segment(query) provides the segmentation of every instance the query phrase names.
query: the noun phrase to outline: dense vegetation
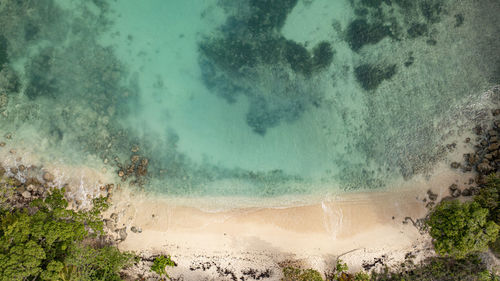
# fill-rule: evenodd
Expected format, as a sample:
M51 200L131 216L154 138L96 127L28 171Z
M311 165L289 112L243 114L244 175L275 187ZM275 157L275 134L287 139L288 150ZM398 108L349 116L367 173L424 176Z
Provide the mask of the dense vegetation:
M428 224L431 228L430 233L434 240L434 245L437 253L444 255L449 255L458 258L463 258L469 254L486 250L488 245L498 257L499 249L500 211L499 207L500 191L500 176L491 174L479 191L473 202L460 203L459 201L445 201L440 203L431 214Z
M0 281L33 280L104 280L121 280L119 273L121 269L133 263L134 255L130 253L122 253L115 247L98 243L97 238L103 234L103 223L100 217L100 213L107 208L106 199L102 197L94 200L93 209L86 211L75 211L67 208L68 204L64 197L64 189L52 189L49 195L43 199L35 199L23 208L10 208L5 205L0 211Z
M480 190L479 195L475 196L475 201L485 208L489 210L488 219L495 222L498 225L500 225L500 177L498 176L490 175L487 180L486 184ZM490 244L490 248L497 257L500 258L500 234L496 241Z
M434 247L436 252L441 255L449 255L458 258L463 258L472 253L486 250L489 244L496 240L499 230L499 226L492 221L488 220L489 210L480 206L477 202L470 202L462 203L455 200L453 201L445 201L438 205L431 215L428 223L431 228L429 233L434 239Z

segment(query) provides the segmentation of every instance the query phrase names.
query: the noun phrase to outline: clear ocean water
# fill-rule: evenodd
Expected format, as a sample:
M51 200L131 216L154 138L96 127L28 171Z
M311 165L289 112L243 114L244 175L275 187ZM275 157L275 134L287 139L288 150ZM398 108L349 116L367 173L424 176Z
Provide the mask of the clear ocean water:
M92 0L0 0L0 134L12 133L16 144L44 157L45 161L85 164L97 159L133 186L171 196L232 196L253 197L312 194L360 189L379 189L428 171L443 158L450 138L471 124L478 111L498 102L498 96L484 97L483 92L500 83L500 1L424 0L163 0Z

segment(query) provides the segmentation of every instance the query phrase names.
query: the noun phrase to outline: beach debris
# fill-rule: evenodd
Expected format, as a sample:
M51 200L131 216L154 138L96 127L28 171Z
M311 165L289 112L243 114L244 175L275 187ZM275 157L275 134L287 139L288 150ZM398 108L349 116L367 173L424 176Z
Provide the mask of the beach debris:
M3 147L7 144L5 142L0 142L0 147Z
M384 266L386 261L387 261L387 256L385 255L383 255L379 258L373 258L375 259L371 262L367 261L363 261L362 266L365 271L369 271L370 270L378 265L379 265L382 267Z
M450 153L451 152L455 149L456 149L456 143L454 142L450 144L447 144L446 147Z
M451 164L451 168L456 169L460 168L461 164L457 162L452 162Z

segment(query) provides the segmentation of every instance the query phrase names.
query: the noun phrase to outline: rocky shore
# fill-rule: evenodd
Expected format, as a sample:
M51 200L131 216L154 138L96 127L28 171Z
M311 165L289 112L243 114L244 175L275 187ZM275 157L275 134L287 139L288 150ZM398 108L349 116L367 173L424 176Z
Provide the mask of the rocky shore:
M478 194L480 189L486 184L486 179L489 175L500 171L500 145L499 141L500 135L500 108L491 111L492 117L492 122L488 125L478 125L473 128L474 140L469 137L464 139L464 143L473 144L473 152L463 154L464 162L451 162L451 168L459 170L463 172L472 172L475 176L470 178L468 182L469 187L461 188L456 184L449 185L450 196L454 198L463 197L470 197Z

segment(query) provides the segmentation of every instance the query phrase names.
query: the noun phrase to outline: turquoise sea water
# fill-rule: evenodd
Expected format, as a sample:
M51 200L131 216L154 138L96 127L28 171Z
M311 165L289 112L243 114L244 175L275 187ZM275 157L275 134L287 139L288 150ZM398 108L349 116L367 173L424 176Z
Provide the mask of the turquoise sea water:
M98 157L112 169L125 172L126 181L150 191L183 196L270 196L332 192L342 190L383 188L391 183L429 170L443 157L447 140L481 111L498 102L498 96L484 97L483 92L500 83L500 2L495 0L470 1L440 0L173 0L121 1L46 0L26 1L0 0L0 112L0 132L13 132L15 140L51 161L85 164L89 158Z

